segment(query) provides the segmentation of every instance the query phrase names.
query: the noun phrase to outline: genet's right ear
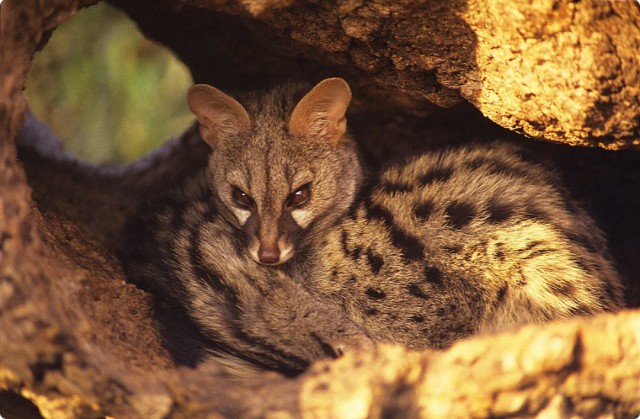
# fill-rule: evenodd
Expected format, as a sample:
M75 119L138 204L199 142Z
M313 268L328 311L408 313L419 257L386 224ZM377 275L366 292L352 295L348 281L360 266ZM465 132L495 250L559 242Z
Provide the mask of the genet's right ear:
M289 131L291 135L312 137L324 141L334 147L338 144L346 131L347 124L345 114L351 99L351 90L346 81L340 78L330 78L322 81L301 99L294 109L289 121Z
M187 96L187 103L190 110L197 117L199 124L200 134L203 140L214 149L222 138L251 130L251 121L247 112L241 104L231 97L219 90L211 86L204 84L197 84L188 89Z

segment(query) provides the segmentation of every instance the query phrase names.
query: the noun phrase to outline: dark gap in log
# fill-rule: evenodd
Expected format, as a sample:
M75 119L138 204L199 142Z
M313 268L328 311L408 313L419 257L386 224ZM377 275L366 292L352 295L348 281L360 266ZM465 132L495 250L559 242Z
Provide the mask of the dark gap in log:
M29 400L9 391L0 391L0 416L6 419L40 419L43 417L37 407Z

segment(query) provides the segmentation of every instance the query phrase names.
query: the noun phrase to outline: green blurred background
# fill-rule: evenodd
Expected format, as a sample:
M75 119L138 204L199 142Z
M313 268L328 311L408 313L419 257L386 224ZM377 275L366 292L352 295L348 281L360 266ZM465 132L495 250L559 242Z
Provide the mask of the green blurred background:
M25 94L33 113L50 127L73 154L93 162L128 162L156 147L167 139L181 133L194 119L186 106L185 93L192 82L188 69L167 49L145 39L125 14L102 2L95 6L82 10L56 29L44 49L37 53L27 80Z

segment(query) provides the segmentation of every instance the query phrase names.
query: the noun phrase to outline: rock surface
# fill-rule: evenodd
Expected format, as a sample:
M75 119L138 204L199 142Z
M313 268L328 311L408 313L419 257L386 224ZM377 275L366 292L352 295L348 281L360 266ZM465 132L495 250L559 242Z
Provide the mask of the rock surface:
M177 166L195 164L177 145L167 158L152 160L152 166L112 172L105 179L76 183L72 176L51 179L51 174L23 155L31 181L17 158L14 141L23 122L25 105L21 92L33 53L45 44L49 31L91 1L63 0L40 2L7 0L2 4L0 79L0 413L20 417L172 417L343 416L456 417L483 416L637 416L640 412L640 311L634 310L522 329L510 334L477 337L458 343L447 351L417 353L389 345L317 365L295 380L268 373L254 381L234 382L226 379L213 363L193 369L176 366L164 345L149 295L128 284L110 251L118 233L118 214L124 218L135 202L112 207L113 225L83 218L79 202L92 198L87 185L97 186L111 196L143 196L161 185L157 175ZM156 1L137 0L121 4L147 34L170 46L191 68L196 79L229 88L248 88L295 75L343 74L355 85L354 128L378 144L392 131L396 139L424 134L427 140L456 138L481 129L483 135L506 134L463 103L466 99L495 123L536 137L613 148L638 148L638 80L639 10L634 2L493 2L325 1ZM638 189L638 155L621 152L611 155L562 149L557 157L571 169L580 193L602 214L620 269L627 274L630 306L639 307L637 271L640 201L627 190ZM135 180L125 189L116 180ZM589 183L587 175L591 171L598 182ZM450 107L448 114L436 108Z
M245 88L284 78L342 74L358 87L356 97L368 97L359 106L366 108L384 105L392 112L402 111L419 115L430 111L434 105L448 107L467 100L498 125L537 138L577 145L599 146L609 149L640 147L640 26L640 6L634 1L579 2L547 0L509 1L440 1L380 0L318 1L248 0L239 2L187 1L172 9L170 0L153 13L148 13L146 2L114 1L130 14L147 35L167 45L177 53L191 69L196 81L206 81L222 87Z

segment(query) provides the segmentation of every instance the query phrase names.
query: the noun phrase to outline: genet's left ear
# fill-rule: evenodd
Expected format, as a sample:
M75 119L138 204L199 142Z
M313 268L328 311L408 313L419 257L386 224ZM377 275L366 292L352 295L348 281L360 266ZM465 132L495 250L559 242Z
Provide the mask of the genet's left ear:
M320 82L308 93L304 96L296 106L289 121L289 134L296 136L305 136L319 139L325 141L335 148L346 131L346 119L345 114L351 99L351 90L346 81L340 78L329 78Z
M227 138L239 133L251 130L251 121L247 112L241 104L231 97L219 90L211 86L203 84L196 84L189 89L187 93L187 102L188 106L198 119L200 132L202 139L209 144L211 148L215 148L219 143Z

